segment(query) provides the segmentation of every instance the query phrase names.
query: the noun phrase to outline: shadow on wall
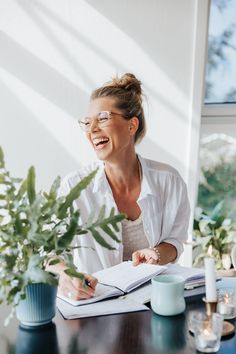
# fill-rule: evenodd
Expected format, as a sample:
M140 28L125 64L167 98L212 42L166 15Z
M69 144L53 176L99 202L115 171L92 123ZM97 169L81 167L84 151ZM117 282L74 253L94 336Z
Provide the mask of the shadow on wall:
M39 28L41 32L43 32L45 36L53 45L61 55L61 56L65 58L68 63L73 67L74 71L79 74L81 80L83 80L92 87L95 85L93 81L88 74L89 74L89 71L85 72L81 67L80 69L79 63L76 59L75 56L71 55L67 48L63 44L63 42L59 40L57 36L50 27L44 19L45 15L44 17L40 16L40 11L37 9L43 8L47 9L41 4L36 2L30 2L27 0L16 0L21 7L33 21L35 25ZM53 19L60 22L59 18L53 14ZM47 10L46 14L47 16Z
M181 51L181 46L184 42L176 41L176 47L172 44L170 47L168 38L170 31L165 32L166 41L161 41L165 46L155 49L153 42L153 32L156 39L158 35L162 38L165 30L166 22L158 24L156 21L155 14L158 9L157 4L155 0L150 0L147 15L148 21L145 21L145 32L143 26L139 26L139 23L143 23L143 19L145 15L143 12L144 5L141 1L139 9L139 2L134 2L135 12L135 18L133 12L133 8L130 1L128 6L124 5L123 12L121 2L114 2L106 1L101 3L93 0L85 0L103 16L105 16L137 43L149 56L152 59L153 63L157 63L161 70L173 82L177 81L178 89L184 92L189 92L189 88L184 86L181 73L186 71L187 65L181 58L179 70L171 64L177 53ZM37 1L29 3L28 0L16 0L21 7L46 35L61 53L73 66L78 75L87 82L91 89L95 89L95 83L79 68L78 61L66 51L43 19L44 17L64 29L68 34L79 42L83 43L94 52L94 55L98 55L123 73L128 69L120 62L109 55L109 50L105 51L99 46L92 42L81 33L57 16L48 8L41 3ZM145 83L148 90L157 100L169 109L182 120L186 121L185 112L180 110L177 106L174 105L162 95L160 95ZM186 27L181 26L173 27L173 33L178 33L183 34L183 38L188 32L188 24L185 22ZM165 12L168 12L168 10L165 3ZM190 33L188 41L192 40ZM153 17L153 20L150 19L150 13ZM181 16L182 10L178 10ZM178 72L180 77L176 79ZM156 26L160 27L158 32ZM153 7L153 12L149 9ZM125 11L126 17L123 16Z
M62 75L62 74L51 67L31 53L10 37L2 32L0 32L0 45L1 49L0 54L0 66L2 67L12 75L23 82L35 91L59 107L74 118L78 116L78 112L86 108L86 104L88 101L88 97L86 93L82 91L79 87ZM72 99L78 96L78 100Z
M141 155L148 158L153 159L160 162L166 163L167 160L171 166L174 166L182 176L184 178L186 177L184 176L185 170L185 166L181 160L179 158L178 160L170 154L159 145L147 136L146 135L140 144L141 145L137 145L137 152L140 152ZM155 156L154 158L152 157Z
M171 14L171 4L163 6L160 1L150 0L147 13L145 15L145 7L142 2L137 2L133 0L129 2L112 2L108 1L98 2L94 0L85 1L107 18L137 43L140 47L165 74L178 88L181 93L188 92L185 83L189 84L189 80L184 81L179 77L183 71L188 69L189 64L178 60L178 67L171 65L174 57L178 57L178 52L182 51L185 39L191 41L191 33L185 33L189 26L188 21L177 25L176 20L167 24L163 15L163 22L157 23L155 17L156 11L168 11L168 5ZM88 95L80 87L26 49L6 34L0 32L0 45L2 49L0 55L0 64L5 70L75 119L83 111L87 109ZM27 146L35 150L35 161L45 164L42 157L47 154L47 165L51 158L53 164L44 168L55 170L55 164L63 166L63 170L71 170L72 166L77 166L78 162L53 134L37 121L36 117L27 108L15 95L3 86L2 90L6 96L6 102L12 102L16 109L7 106L3 108L16 127L13 140L15 144L21 145L21 154L27 153ZM78 77L94 89L94 84L89 70L83 71L79 64L79 58L68 52L59 37L53 32L50 22L56 24L77 41L83 43L95 53L114 65L118 70L127 71L121 61L115 59L109 55L109 50L105 51L102 46L91 41L73 27L69 22L64 21L45 6L46 2L22 0L15 1L57 50L60 56L64 58L74 70ZM183 163L172 156L153 141L146 137L142 144L142 154L148 156L150 151L157 151L157 159L172 161L179 171L184 171ZM184 120L187 125L186 109L181 110L178 106L173 104L172 100L154 90L146 84L147 88L157 102L164 105L177 116L179 120ZM176 33L178 38L183 34L183 42L179 43L179 41L170 46L169 43L173 44L172 33ZM16 122L17 112L24 118ZM155 47L154 36L157 43L161 43L161 47ZM32 136L27 136L27 130L34 132ZM22 139L30 141L26 144L22 144ZM73 5L73 9L79 9L79 5ZM55 155L61 157L55 162ZM172 31L166 26L173 26ZM191 4L187 10L191 12ZM12 150L17 151L17 145ZM66 9L73 10L66 5ZM24 130L26 126L32 128ZM50 145L50 154L47 153ZM165 35L167 40L162 40ZM182 7L178 11L182 13ZM173 17L179 15L173 13ZM155 83L151 86L156 88ZM133 11L135 7L135 16Z
M186 52L186 43L192 48L192 34L189 30L192 16L185 16L182 22L183 13L189 14L194 11L194 3L190 1L179 2L179 6L173 6L172 1L165 1L149 0L148 5L141 1L131 0L127 1L113 1L107 0L103 1L89 0L85 1L108 19L137 43L149 56L169 78L183 92L189 92L189 87L184 84L182 73L186 73L186 70L191 69L189 62L185 62L183 55L179 61L178 54ZM157 21L156 13L163 13L162 20L159 16ZM173 36L182 40L173 41ZM175 21L177 17L181 20L179 22ZM173 63L173 58L176 58L174 66ZM173 21L170 20L173 16ZM145 14L145 8L147 11ZM177 66L178 62L179 68Z
M78 163L59 141L55 139L51 133L38 120L18 98L2 83L0 83L1 111L1 120L4 127L0 132L0 143L4 149L6 162L13 161L14 165L8 167L13 172L24 169L25 176L29 167L37 161L36 171L37 175L37 180L40 181L40 188L48 186L50 177L51 183L55 177L55 170L60 174L67 170L68 172L75 169ZM8 119L4 121L4 116ZM19 156L15 156L18 152ZM30 157L29 154L29 148L30 150ZM20 111L20 117L18 114Z

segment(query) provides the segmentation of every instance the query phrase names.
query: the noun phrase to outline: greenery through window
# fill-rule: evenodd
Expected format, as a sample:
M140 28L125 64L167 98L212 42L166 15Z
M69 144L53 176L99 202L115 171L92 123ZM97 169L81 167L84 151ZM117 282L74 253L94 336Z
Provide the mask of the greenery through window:
M198 206L208 212L212 211L218 202L224 200L233 211L236 201L236 139L224 134L211 134L201 140L200 155L200 177L198 195Z

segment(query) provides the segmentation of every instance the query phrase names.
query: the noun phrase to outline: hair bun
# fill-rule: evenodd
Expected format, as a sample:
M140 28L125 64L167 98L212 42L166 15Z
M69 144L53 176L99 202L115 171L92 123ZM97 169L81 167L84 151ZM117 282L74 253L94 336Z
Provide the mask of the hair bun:
M140 98L142 94L141 84L141 80L140 82L132 73L126 73L120 77L113 78L113 80L109 83L110 85L108 86L114 86L112 87L120 88L125 90L130 91L134 94L138 95Z

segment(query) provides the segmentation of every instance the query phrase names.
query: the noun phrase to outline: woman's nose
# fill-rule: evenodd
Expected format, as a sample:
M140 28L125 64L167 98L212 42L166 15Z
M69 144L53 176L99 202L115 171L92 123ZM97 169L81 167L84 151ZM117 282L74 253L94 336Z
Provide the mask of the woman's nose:
M91 122L89 131L92 132L99 130L99 126L98 121L95 117Z

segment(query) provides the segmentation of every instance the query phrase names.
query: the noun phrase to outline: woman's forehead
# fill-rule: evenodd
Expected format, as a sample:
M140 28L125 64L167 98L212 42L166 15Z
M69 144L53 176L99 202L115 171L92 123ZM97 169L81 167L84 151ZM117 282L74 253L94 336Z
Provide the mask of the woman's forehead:
M103 111L110 111L114 110L117 106L117 101L115 98L111 97L100 97L102 98L97 98L93 100L91 100L89 104L88 111L89 115L97 114L98 112Z

